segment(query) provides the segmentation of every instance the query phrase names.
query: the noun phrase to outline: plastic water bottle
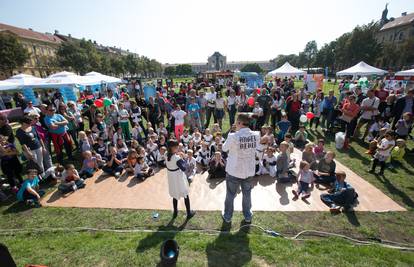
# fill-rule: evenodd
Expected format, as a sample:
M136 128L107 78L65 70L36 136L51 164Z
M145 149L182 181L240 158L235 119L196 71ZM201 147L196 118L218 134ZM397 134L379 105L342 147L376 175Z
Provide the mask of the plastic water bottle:
M158 221L159 215L159 213L155 212L153 212L152 217L154 221Z

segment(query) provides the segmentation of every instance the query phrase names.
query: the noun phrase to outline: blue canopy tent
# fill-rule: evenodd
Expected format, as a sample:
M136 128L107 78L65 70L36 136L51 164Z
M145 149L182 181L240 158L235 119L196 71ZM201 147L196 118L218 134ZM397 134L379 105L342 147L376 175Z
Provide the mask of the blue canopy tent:
M260 87L263 85L264 81L262 76L255 72L235 72L234 75L237 80L242 81L245 83L249 92L255 89L256 88Z

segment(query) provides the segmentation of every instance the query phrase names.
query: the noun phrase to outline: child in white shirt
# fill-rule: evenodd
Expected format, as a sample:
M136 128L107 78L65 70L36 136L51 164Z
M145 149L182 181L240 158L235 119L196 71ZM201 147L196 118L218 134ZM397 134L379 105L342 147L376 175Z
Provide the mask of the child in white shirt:
M210 153L208 145L206 142L202 142L201 147L201 148L198 153L198 155L196 159L197 163L199 163L203 169L206 169L208 167L210 159Z
M208 128L206 128L204 132L203 139L205 143L209 146L210 146L212 141L213 141L213 136L210 132L210 129Z
M275 149L272 147L268 147L270 148L267 148L266 152L263 156L261 168L262 168L260 172L263 176L263 174L268 174L272 177L276 177L276 162Z
M148 166L143 157L138 157L137 160L137 162L135 166L134 173L135 178L139 179L143 181L147 178L153 175L154 175L154 170Z

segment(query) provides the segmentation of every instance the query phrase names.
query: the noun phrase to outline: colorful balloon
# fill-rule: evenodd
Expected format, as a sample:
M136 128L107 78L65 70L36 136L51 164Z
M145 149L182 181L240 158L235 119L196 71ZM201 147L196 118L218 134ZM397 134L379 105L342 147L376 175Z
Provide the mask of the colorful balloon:
M254 106L254 101L255 103L254 98L255 97L250 97L247 102L248 105L252 107Z
M96 99L94 102L95 106L99 108L103 107L104 105L103 100L101 99Z
M302 123L306 123L307 121L307 116L305 115L301 115L300 118L300 122Z
M306 115L307 119L311 120L312 119L316 116L311 112L307 112Z
M104 98L103 103L105 107L107 107L111 105L112 103L110 99L106 98Z

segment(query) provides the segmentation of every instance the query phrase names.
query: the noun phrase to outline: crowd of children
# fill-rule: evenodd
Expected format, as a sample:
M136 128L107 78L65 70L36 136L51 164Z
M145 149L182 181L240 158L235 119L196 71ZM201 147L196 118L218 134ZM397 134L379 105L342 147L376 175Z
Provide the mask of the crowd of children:
M58 165L31 169L27 173L28 177L33 176L36 169L41 180L49 175L61 180L59 189L63 194L85 187L84 179L91 178L99 168L106 174L118 178L125 172L140 180L148 179L160 169L166 167L167 149L167 140L174 139L178 141L178 150L185 163L185 176L191 184L197 172L208 172L211 179L225 178L227 154L221 150L227 133L222 132L222 122L227 108L233 122L236 111L251 112L250 128L261 131L260 143L256 150L256 175L269 175L281 182L293 181L298 184L293 191L295 201L300 197L305 200L309 197L314 183L328 185L334 189L338 182L343 185L345 176L336 172L335 155L334 151L325 151L323 138L313 144L308 141L307 125L299 123L299 116L313 111L308 128L318 127L320 117L323 130L328 131L336 125L337 121L341 126L345 122L347 130L360 127L355 119L337 115L335 105L351 105L360 97L359 93L341 93L339 104L332 91L325 98L322 92L317 92L312 99L302 88L297 94L291 87L274 91L271 87L262 89L260 97L255 90L252 95L255 99L252 106L247 105L244 91L229 90L229 103L223 96L220 90L213 88L204 98L204 93L197 94L193 89L175 96L162 97L160 92L146 102L139 96L134 101L125 93L117 97L110 97L111 104L98 109L93 102L86 103L81 111L76 103L70 102L66 105L63 101L53 101L47 105L41 105L36 114L28 113L23 122L33 127L30 138L42 140L42 148L33 145L32 151L27 153L29 161L38 154L32 152L36 149L48 150L51 155L51 140L54 147L59 147ZM391 125L386 113L388 99L381 114L372 111L377 99L370 89L364 103L359 102L362 111L361 123L365 123L367 111L371 112L370 118L375 118L367 127L369 146L367 153L373 156L371 172L375 172L376 167L380 165L380 174L384 173L387 162L391 168L397 167L404 157L406 141L413 127L413 116L411 112L402 112L400 118ZM0 136L1 165L3 172L9 179L11 187L16 188L21 184L18 194L19 199L37 200L40 193L34 189L39 183L33 178L24 181L20 175L22 168L15 145L8 136ZM71 139L76 146L82 158L79 171L71 164L62 165L60 154L64 146L71 160ZM292 155L295 147L303 151L298 173L293 172L296 162ZM209 128L209 118L213 115L215 123ZM370 98L374 102L366 108L362 108ZM235 132L235 126L231 124L229 132ZM266 124L271 115L272 127ZM85 127L84 118L88 120L89 128ZM55 104L59 114L55 115ZM328 204L326 195L323 199Z

